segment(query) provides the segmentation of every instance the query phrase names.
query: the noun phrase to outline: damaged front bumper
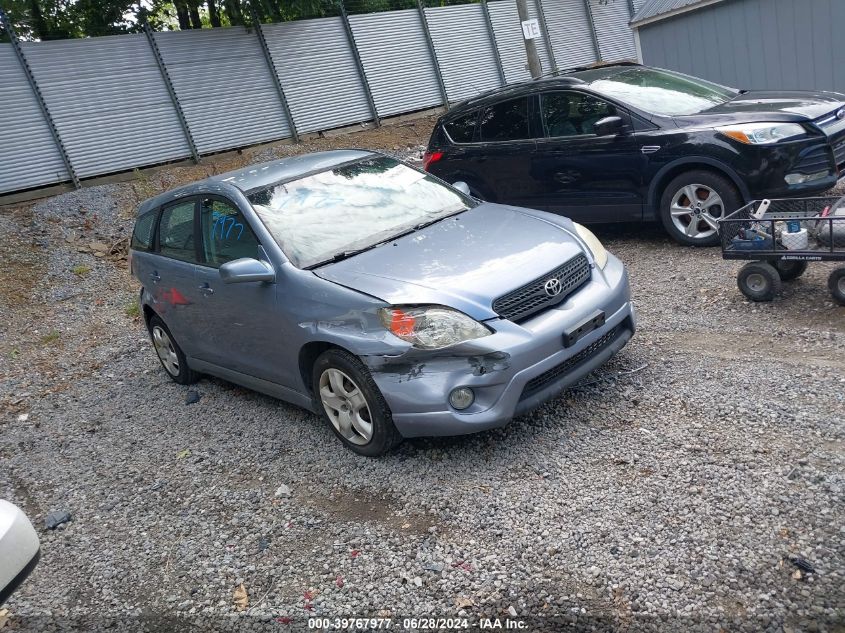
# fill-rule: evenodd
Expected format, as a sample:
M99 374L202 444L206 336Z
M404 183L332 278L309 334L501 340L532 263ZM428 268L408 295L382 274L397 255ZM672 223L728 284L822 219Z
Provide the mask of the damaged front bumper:
M390 408L398 431L405 437L461 435L503 426L514 417L539 406L606 362L630 340L636 328L636 316L631 302L627 273L619 260L611 255L604 271L593 270L591 281L561 304L519 324L499 318L485 322L495 333L445 350L429 351L413 349L399 356L362 356ZM565 348L562 335L598 311L604 311L605 323ZM467 409L459 411L449 406L449 394L457 387L471 387L476 399Z

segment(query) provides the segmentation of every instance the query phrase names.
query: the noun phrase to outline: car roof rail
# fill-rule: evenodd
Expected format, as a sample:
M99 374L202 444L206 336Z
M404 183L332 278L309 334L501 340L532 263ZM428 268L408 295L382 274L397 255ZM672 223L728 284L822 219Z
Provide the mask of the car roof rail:
M558 76L581 71L612 67L641 66L641 64L637 62L626 60L621 61L609 62L596 62L589 64L566 68L548 72L543 74L534 80L546 78L550 76Z

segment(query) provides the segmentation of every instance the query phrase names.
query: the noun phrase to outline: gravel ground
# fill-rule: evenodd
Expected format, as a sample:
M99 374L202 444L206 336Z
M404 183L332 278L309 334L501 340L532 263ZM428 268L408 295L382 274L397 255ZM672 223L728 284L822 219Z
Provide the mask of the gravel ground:
M167 380L135 315L135 287L119 254L135 202L185 178L189 171L167 170L138 182L89 188L0 213L0 312L5 316L0 338L0 496L21 505L39 530L43 558L33 574L6 605L8 630L94 629L205 630L212 628L302 630L310 617L388 616L399 629L404 617L465 617L472 629L484 618L522 617L527 630L706 631L845 631L845 309L834 305L826 291L827 265L814 265L772 304L750 304L735 289L737 263L723 261L718 250L679 248L654 226L615 226L597 233L629 267L641 327L633 341L611 363L553 402L499 430L462 438L408 441L387 458L365 459L345 450L314 415L212 378L187 389ZM307 143L307 150L333 145L379 146L411 157L425 140L421 130L399 129ZM64 509L73 519L54 530L45 529L45 516ZM261 149L260 159L299 150L282 146ZM191 390L200 401L185 404Z

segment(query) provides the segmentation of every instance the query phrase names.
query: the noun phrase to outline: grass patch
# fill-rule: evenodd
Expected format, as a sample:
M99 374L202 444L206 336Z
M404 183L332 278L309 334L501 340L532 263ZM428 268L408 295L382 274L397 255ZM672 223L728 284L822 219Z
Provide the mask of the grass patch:
M59 340L61 336L60 332L56 330L53 330L40 338L41 343L45 345L49 345L55 343Z
M84 276L91 272L91 267L87 265L81 264L75 266L71 269L74 274L78 276Z
M139 303L137 299L133 300L133 301L126 305L124 311L126 315L131 318L138 318L140 315L140 310Z

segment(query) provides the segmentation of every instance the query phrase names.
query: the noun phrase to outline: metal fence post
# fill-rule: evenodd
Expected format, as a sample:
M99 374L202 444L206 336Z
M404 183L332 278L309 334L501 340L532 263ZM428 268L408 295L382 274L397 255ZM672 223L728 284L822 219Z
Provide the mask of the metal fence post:
M80 189L81 183L73 167L68 153L42 94L17 38L17 34L4 10L0 7L0 24L8 33L12 47L25 74L43 115L64 163L67 172L75 187Z
M275 86L279 95L281 103L291 131L294 142L298 144L300 140L293 117L270 52L264 36L260 21L254 8L252 8L251 15L254 29L258 38Z
M440 90L443 100L443 104L448 111L449 108L449 100L445 85L437 58L433 40L430 33L423 5L421 0L417 0L417 7L432 61L434 66L435 72Z
M584 0L584 4L588 20L594 48L597 61L602 61L602 57L599 45L599 43L594 20L590 3L591 0Z
M190 150L193 159L195 163L200 163L200 158L199 153L173 85L162 56L155 40L154 35L149 25L145 21L143 28L149 44L155 58L163 80L166 86Z
M343 0L339 0L339 5L343 22L347 37L365 94L367 100L372 114L374 122L377 127L381 125L380 119L366 74L360 54Z
M490 39L495 55L495 59L502 86L507 85L507 80L505 74L500 52L498 46L492 21L489 11L487 0L481 0L481 4Z
M538 13L540 18L540 24L543 31L545 42L552 66L552 71L554 75L558 75L558 68L551 40L548 26L545 15L544 7L541 0L536 0L536 4L538 9Z

